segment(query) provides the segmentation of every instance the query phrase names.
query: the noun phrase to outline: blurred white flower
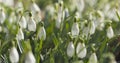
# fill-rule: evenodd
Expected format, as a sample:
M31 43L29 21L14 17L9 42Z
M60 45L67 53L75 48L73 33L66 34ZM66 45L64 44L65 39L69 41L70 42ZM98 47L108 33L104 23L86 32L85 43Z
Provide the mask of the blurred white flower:
M27 22L28 24L28 30L31 31L36 31L36 23L34 19L32 18L34 17L29 17L29 21Z
M19 24L21 28L26 28L27 27L27 23L25 17L23 15L20 19Z
M3 24L6 18L6 16L4 11L1 7L0 10L0 23Z
M94 21L91 21L90 24L90 33L91 35L95 33L95 25Z
M84 58L86 56L87 52L87 50L84 43L81 43L79 42L76 48L76 53L79 58Z
M84 9L85 5L84 0L77 0L76 4L77 6L78 11L81 13Z
M11 23L18 21L16 20L17 18L15 14L15 12L11 12L11 13L8 19L10 24Z
M0 26L0 32L2 32L2 26Z
M92 53L89 59L88 63L97 63L98 62L97 58L96 53Z
M19 40L23 40L24 38L24 34L21 28L20 28L16 36L17 39Z
M107 29L107 36L109 39L113 37L114 37L114 32L111 26L110 25Z
M79 34L79 24L76 22L74 22L72 26L71 33L73 37L77 37Z
M41 39L45 40L46 38L46 32L44 26L40 27L40 28L38 32L38 37Z
M67 54L70 58L71 57L74 55L75 50L73 42L69 42L67 49Z
M69 12L68 8L65 8L64 12L65 14L65 18L69 17Z
M34 18L36 22L37 23L41 21L42 19L40 12L36 12L34 16Z
M32 52L30 50L27 54L26 52L25 61L25 63L36 63L36 60Z
M2 0L2 3L7 6L12 7L14 6L14 0Z
M19 55L17 50L16 47L13 46L10 50L9 58L10 58L11 63L18 63L19 59Z

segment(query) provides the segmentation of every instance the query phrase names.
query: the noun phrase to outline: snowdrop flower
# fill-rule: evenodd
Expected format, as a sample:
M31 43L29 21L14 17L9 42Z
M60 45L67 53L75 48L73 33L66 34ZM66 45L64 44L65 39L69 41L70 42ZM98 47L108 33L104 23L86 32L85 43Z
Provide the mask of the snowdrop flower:
M33 18L31 13L29 13L29 17L28 26L28 30L31 31L36 31L36 23L34 19Z
M31 12L32 12L33 16L37 13L35 12L40 12L41 14L41 11L39 7L36 3L32 1L30 8Z
M1 7L0 10L0 23L3 24L6 18L6 16L4 11Z
M69 16L69 12L68 8L65 8L64 13L65 11L65 17L67 18Z
M90 23L90 33L91 35L95 33L95 24L92 20Z
M23 15L20 19L19 24L21 28L26 28L27 27L27 23L25 17Z
M30 52L26 53L25 59L25 63L36 63L36 60L32 52L33 51L28 51Z
M14 5L14 0L2 0L2 1L6 6L13 7Z
M85 4L84 5L84 0L77 0L76 5L77 3L77 8L80 13L84 10Z
M97 59L96 53L92 53L89 59L88 63L97 63L98 62Z
M13 46L10 50L9 58L10 58L11 63L18 63L19 59L19 55L17 50L16 47Z
M114 32L111 26L110 25L107 29L107 36L109 39L113 37L114 36Z
M76 22L74 22L72 26L71 33L73 37L77 37L79 34L79 24Z
M17 17L16 18L15 12L11 12L11 13L8 19L9 19L9 23L11 23L15 22Z
M86 48L84 43L81 43L79 42L76 48L76 53L79 58L84 58L86 56L87 52Z
M41 21L42 19L40 12L36 12L34 16L34 18L36 22L37 23Z
M45 40L46 38L46 32L44 27L43 24L42 25L39 30L38 33L38 38Z
M56 27L59 28L60 28L61 24L61 22L62 22L64 18L63 5L63 1L62 1L60 2L59 3L58 10L56 23Z
M70 58L71 57L74 55L75 50L73 42L69 42L67 49L67 54Z
M17 35L16 36L17 39L19 40L23 40L24 38L24 34L21 28L20 28Z

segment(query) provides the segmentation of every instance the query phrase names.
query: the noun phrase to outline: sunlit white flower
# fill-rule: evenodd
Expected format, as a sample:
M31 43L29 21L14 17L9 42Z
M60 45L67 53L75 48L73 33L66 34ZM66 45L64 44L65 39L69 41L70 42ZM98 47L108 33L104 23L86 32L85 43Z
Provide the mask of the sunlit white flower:
M67 49L67 54L70 58L71 57L74 55L75 50L73 42L69 42Z
M111 26L110 25L107 29L107 36L109 39L113 37L114 36L114 32Z
M98 62L97 59L96 53L92 53L89 59L88 63L97 63Z
M42 27L44 26L40 27L40 29L38 33L38 37L41 39L45 40L46 38L46 32L44 27Z
M94 34L95 32L95 24L92 20L90 23L90 34Z
M12 47L10 50L9 58L10 58L11 63L18 63L19 59L19 55L17 50L16 47Z
M74 22L72 26L71 33L73 37L75 37L79 35L79 24L76 22Z
M86 56L87 52L87 50L84 43L81 43L79 42L76 48L76 53L79 58L84 58Z
M30 16L28 22L28 30L31 31L36 31L36 23L32 16Z
M36 22L37 23L41 21L42 19L40 12L36 12L34 16L34 18Z
M6 18L6 16L4 10L0 8L0 23L3 24Z
M24 34L21 28L20 28L17 35L16 36L17 39L19 40L23 40L24 38Z
M2 3L6 5L6 6L13 7L14 5L14 0L2 0Z
M15 12L11 12L11 13L8 19L9 19L9 23L11 23L15 22L17 17L16 18Z
M27 54L26 52L25 61L25 63L36 63L36 60L32 52L30 50Z
M40 12L41 14L41 11L38 5L34 2L32 2L30 7L31 13L32 11L33 16L37 13L35 12Z
M25 17L23 15L20 19L19 24L21 28L26 28L27 27L27 23Z

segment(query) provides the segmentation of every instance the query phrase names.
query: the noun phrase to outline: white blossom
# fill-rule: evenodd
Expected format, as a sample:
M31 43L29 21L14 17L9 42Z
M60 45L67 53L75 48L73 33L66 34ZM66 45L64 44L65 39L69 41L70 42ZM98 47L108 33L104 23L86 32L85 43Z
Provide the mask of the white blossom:
M81 60L77 60L79 61L75 61L72 63L85 63Z
M97 63L98 62L97 59L96 53L92 53L89 59L88 63Z
M84 43L81 43L79 42L76 48L76 53L79 58L84 58L86 56L87 52L87 50Z
M10 50L9 58L10 58L11 63L17 63L19 60L19 55L17 50L16 47L12 47Z
M36 24L35 20L31 17L30 16L28 23L28 30L31 31L36 31Z
M67 49L67 54L70 58L71 57L74 55L75 50L73 42L69 42Z
M23 15L20 19L19 24L21 28L26 28L27 27L27 23L25 17Z
M6 16L4 10L0 8L0 23L3 24L6 18Z
M74 22L72 26L71 33L73 37L75 37L79 35L79 24L76 22Z
M46 38L46 32L44 27L42 27L44 26L40 27L40 29L38 33L38 37L41 39L45 40Z
M30 50L27 54L26 52L25 61L25 63L36 63L36 60L32 52Z
M114 36L114 32L111 26L110 25L107 29L107 36L109 39L113 37Z
M20 28L16 36L18 40L23 40L24 38L24 34L21 28Z
M90 27L90 34L94 34L95 32L95 23L92 21L91 20Z

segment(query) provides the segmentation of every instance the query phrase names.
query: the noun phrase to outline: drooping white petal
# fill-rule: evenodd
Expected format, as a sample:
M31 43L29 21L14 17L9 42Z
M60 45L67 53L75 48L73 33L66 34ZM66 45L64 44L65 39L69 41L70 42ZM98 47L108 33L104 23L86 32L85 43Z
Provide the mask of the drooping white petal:
M88 63L97 63L98 62L97 59L96 53L92 53L89 59Z
M19 55L17 49L14 47L13 46L10 50L9 58L10 58L11 63L17 63L19 60Z
M70 58L71 57L74 55L75 50L73 42L69 42L67 49L67 54Z
M111 26L109 26L107 30L107 36L109 39L113 37L114 36L114 32Z
M79 61L75 61L72 63L85 63L81 60L77 60Z
M75 23L73 23L71 31L72 36L75 37L79 35L79 25L76 21Z
M34 16L33 16L36 22L37 23L41 21L42 19L40 12L36 12Z
M90 34L94 34L95 32L95 23L92 21L91 20L90 27Z
M4 13L3 9L0 9L0 23L3 24L6 18L5 11Z
M46 32L44 27L41 27L39 31L38 36L39 38L45 40L46 38Z
M25 59L25 63L36 63L36 60L32 52L30 50L26 55Z
M16 36L18 40L23 40L24 38L24 34L21 28L20 28L17 35Z
M28 23L28 30L31 31L36 31L36 23L32 17L30 17Z
M81 43L79 42L76 49L76 53L79 58L84 58L86 56L87 52L87 50L84 43Z
M27 23L25 17L23 15L19 22L20 27L22 28L26 28L27 27Z

